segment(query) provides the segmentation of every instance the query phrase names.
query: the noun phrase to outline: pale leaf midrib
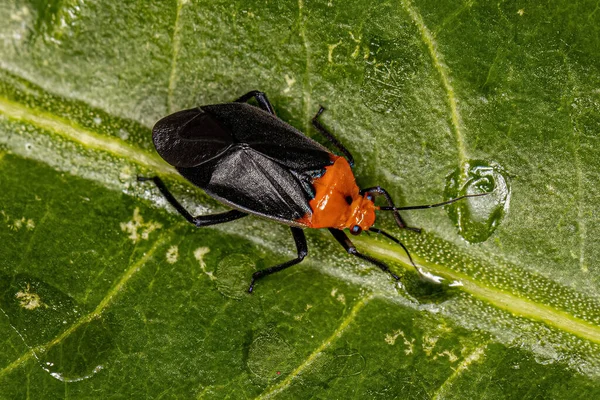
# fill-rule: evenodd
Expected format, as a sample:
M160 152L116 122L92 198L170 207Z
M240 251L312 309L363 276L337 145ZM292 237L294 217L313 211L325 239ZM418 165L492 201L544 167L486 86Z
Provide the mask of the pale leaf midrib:
M162 174L178 176L177 172L172 168L168 166L157 156L153 156L118 139L104 136L86 129L59 116L54 115L48 112L30 108L0 96L0 113L10 119L24 122L77 143L83 146L112 154L119 157L123 157ZM596 343L600 343L600 328L593 324L570 315L553 307L507 293L499 289L488 286L467 276L440 265L429 265L425 267L437 274L463 282L462 290L493 306L530 319L542 322L566 332ZM412 268L403 255L382 245L375 241L365 240L368 244L367 248L372 253L400 261L408 269Z
M600 327L592 323L573 316L563 311L527 298L521 297L487 285L482 282L476 281L472 277L435 263L420 263L416 261L417 265L437 275L441 275L451 281L458 281L462 283L461 290L486 303L501 310L507 311L514 315L545 323L545 324L592 342L600 344ZM399 262L406 267L411 269L408 259L381 242L369 239L362 240L372 254Z
M114 156L126 159L159 173L174 176L178 176L177 172L158 157L133 146L120 139L104 136L83 127L74 122L42 110L30 108L22 104L15 102L4 97L0 97L0 114L8 119L25 123L57 135L88 148L108 153Z

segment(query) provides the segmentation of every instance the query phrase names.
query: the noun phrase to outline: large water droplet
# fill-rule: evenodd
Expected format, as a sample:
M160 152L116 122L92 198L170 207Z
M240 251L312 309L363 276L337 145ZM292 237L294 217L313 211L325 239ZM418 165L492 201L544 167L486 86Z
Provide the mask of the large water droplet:
M472 243L482 242L489 238L498 226L508 211L511 193L507 173L499 165L479 160L469 160L447 177L445 193L446 200L465 195L484 193L491 193L485 196L465 199L447 206L448 215L458 227L459 233L463 238Z
M104 362L113 348L114 324L107 322L108 317L99 317L86 322L80 307L74 299L55 287L27 274L19 274L12 277L0 275L0 309L7 318L11 326L31 351L41 367L55 378L65 382L79 381L90 377L105 367Z
M242 254L231 254L220 261L215 272L217 290L224 296L235 299L241 299L248 294L248 290L251 280L253 272L256 270L254 262L248 257Z
M55 338L63 331L73 324L81 315L80 308L74 299L55 287L27 274L20 274L13 276L0 276L0 307L9 320L10 324L30 348L46 343Z
M114 324L110 323L110 318L100 317L79 326L56 344L51 347L44 353L38 356L38 360L43 369L55 378L65 382L76 382L89 378L104 368L106 359L113 349Z

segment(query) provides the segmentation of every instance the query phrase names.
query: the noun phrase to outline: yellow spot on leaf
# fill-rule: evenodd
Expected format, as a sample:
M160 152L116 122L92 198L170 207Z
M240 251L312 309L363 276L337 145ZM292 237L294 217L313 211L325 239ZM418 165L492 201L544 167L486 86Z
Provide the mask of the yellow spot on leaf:
M435 359L439 358L437 357L447 356L450 362L453 363L457 361L458 359L458 357L453 353L447 350L437 354L434 358Z
M333 53L334 49L342 43L341 39L340 41L339 41L335 44L328 45L328 61L329 63L333 63Z
M125 223L120 223L121 230L129 234L129 238L132 242L136 243L140 240L147 240L150 233L162 227L162 224L153 221L145 222L140 214L138 206L134 209L133 219Z
M24 291L20 291L16 293L15 297L20 300L19 303L20 306L28 310L33 310L42 306L49 308L46 304L42 302L40 296L36 293L32 293L31 289L28 283Z
M178 246L176 245L172 245L167 251L166 255L166 259L168 263L173 264L177 262L178 260L179 253L178 252Z
M207 275L211 280L215 280L218 278L214 277L214 276L212 271L207 271L206 268L206 264L204 260L204 256L211 250L207 247L198 247L194 252L194 257L199 261L201 269L202 269L203 273Z
M406 355L412 354L414 350L414 343L415 339L413 338L409 341L402 330L397 330L390 334L386 334L385 339L384 339L386 343L390 345L394 345L398 337L402 337L405 346L407 346L407 347L404 351Z

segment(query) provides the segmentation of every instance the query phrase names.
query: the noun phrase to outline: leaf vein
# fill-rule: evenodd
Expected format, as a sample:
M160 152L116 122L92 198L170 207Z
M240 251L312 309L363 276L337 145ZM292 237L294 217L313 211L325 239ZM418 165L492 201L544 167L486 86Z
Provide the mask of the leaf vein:
M132 146L119 139L103 136L89 130L71 121L62 118L56 115L40 110L36 110L15 102L0 96L0 114L4 114L7 118L29 124L36 127L58 135L68 140L92 149L110 153L118 157L126 158L146 167L171 176L179 176L177 172L172 168L167 166L157 156L151 155Z
M175 21L172 40L173 45L171 57L171 69L169 77L167 99L167 108L168 114L172 114L174 107L173 101L176 81L177 61L181 44L181 25L180 21L181 13L185 0L178 0L177 5Z
M22 365L33 357L38 358L38 354L42 354L46 352L55 345L59 344L75 331L81 326L99 317L134 274L150 259L158 248L166 242L167 233L162 238L158 239L146 253L136 262L131 265L120 278L117 283L111 288L93 311L81 317L59 335L46 343L35 347L31 347L29 351L22 355L0 371L0 379L8 373Z
M448 72L442 56L438 50L438 45L431 31L427 28L421 15L417 9L413 5L410 0L402 0L401 3L403 7L410 16L421 34L422 39L428 50L435 69L438 73L447 96L447 100L450 110L451 127L454 132L460 165L464 163L467 157L461 125L461 121L454 89L451 84Z
M257 397L257 399L267 399L283 391L290 386L293 380L297 377L308 367L312 364L322 351L323 351L333 343L345 330L349 326L351 322L355 320L360 311L364 308L367 303L375 297L373 294L360 299L353 307L347 316L326 340L317 348L293 371L282 381L277 385Z
M444 395L447 394L449 388L456 379L460 377L463 372L474 362L478 361L484 354L487 347L488 343L485 343L477 348L466 357L464 359L457 367L454 371L440 386L431 396L432 400L436 400L444 398Z

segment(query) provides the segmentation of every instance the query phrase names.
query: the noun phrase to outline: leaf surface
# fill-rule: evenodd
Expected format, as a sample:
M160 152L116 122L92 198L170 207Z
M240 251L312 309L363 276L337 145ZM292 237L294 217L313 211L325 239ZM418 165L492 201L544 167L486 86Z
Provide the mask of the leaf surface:
M465 3L431 1L269 2L111 2L11 0L0 6L0 200L0 398L340 398L475 399L594 398L600 395L600 273L598 235L600 104L600 11L592 1ZM251 272L294 257L293 242L286 227L251 217L213 228L195 229L174 213L151 184L136 182L136 175L161 175L193 214L223 211L223 207L184 181L154 151L150 134L153 123L171 112L200 105L227 102L254 88L265 91L282 119L327 144L309 125L320 104L327 108L321 121L354 153L358 185L386 187L398 205L430 204L462 194L490 191L494 194L449 207L402 213L410 225L424 228L422 235L398 231L390 215L379 215L377 225L401 239L421 268L442 284L420 282L400 247L376 235L353 238L358 248L389 263L402 279L398 285L378 269L350 257L323 231L307 232L310 256L300 265L259 281L254 295L245 294Z

